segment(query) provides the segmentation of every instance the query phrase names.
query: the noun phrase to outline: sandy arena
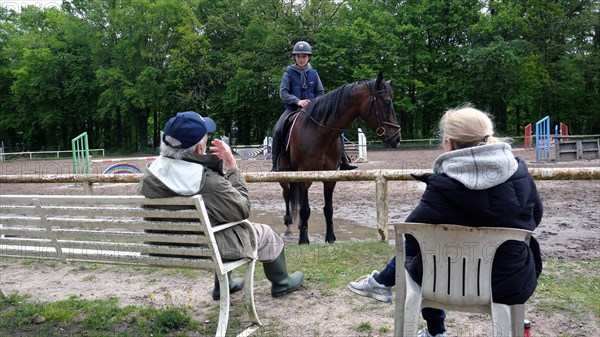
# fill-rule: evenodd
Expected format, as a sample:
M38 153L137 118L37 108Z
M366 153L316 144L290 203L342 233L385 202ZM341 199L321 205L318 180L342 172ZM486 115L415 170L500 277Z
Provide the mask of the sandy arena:
M0 287L6 293L20 292L32 294L35 299L52 300L65 299L72 293L85 298L101 298L111 295L119 297L121 304L148 304L147 294L173 289L191 294L203 300L208 300L207 295L213 285L211 275L195 282L173 278L167 282L149 283L146 275L127 275L106 271L72 270L64 266L26 267L16 262L0 261ZM536 232L544 258L555 257L567 260L597 259L600 255L600 180L582 181L563 180L559 181L538 181L537 185L544 205L544 217ZM352 296L346 290L340 290L343 294L322 298L318 289L311 289L293 294L296 299L305 298L305 304L286 300L285 309L269 295L263 281L257 284L256 291L258 311L264 322L293 320L288 324L319 326L326 320L330 330L318 329L319 336L354 336L358 334L354 327L357 322L372 320L375 326L386 325L393 328L393 306ZM338 183L334 195L334 222L337 240L377 240L375 201L375 183L371 181ZM442 149L396 150L369 151L368 162L358 164L360 170L391 169L430 170L436 157L442 153ZM249 183L253 207L252 220L272 224L280 234L284 229L283 223L284 206L279 185L275 183ZM585 322L585 327L575 324L565 317L547 317L541 313L528 311L525 316L533 321L539 336L555 336L564 333L570 335L600 335L597 319ZM402 221L416 205L424 189L424 183L399 181L388 184L389 221ZM0 174L72 174L72 162L68 160L54 160L32 161L19 160L0 164ZM45 184L0 184L0 194L84 194L83 187L70 184ZM311 212L309 231L311 243L323 242L324 232L322 184L317 182L310 188ZM535 162L535 151L514 150L515 154L524 159L530 168L541 167L600 167L600 159L559 162ZM133 184L95 184L93 194L135 194L137 185ZM256 160L239 160L239 166L246 172L265 172L270 170L270 163L259 155ZM115 162L92 163L92 173L101 173ZM350 317L353 307L366 305L373 308L359 312L360 317ZM472 315L452 313L456 323L472 320ZM128 161L144 171L150 160ZM80 281L90 274L94 274L93 283ZM376 332L380 336L391 336L392 332L386 333ZM456 336L450 324L449 336ZM382 257L383 264L389 257ZM307 335L316 335L314 330Z

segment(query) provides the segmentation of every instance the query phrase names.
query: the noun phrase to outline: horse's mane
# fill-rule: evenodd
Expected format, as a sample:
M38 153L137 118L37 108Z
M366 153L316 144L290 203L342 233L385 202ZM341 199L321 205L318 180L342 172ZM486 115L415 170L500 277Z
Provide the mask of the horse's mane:
M325 124L331 118L335 118L340 111L339 107L344 106L348 103L348 99L351 93L358 87L367 84L373 93L377 91L376 84L376 79L369 79L371 80L366 80L343 85L319 97L311 104L307 108L306 113L320 123ZM384 90L390 92L391 88L388 82L382 80L381 84ZM308 119L304 121L307 123Z

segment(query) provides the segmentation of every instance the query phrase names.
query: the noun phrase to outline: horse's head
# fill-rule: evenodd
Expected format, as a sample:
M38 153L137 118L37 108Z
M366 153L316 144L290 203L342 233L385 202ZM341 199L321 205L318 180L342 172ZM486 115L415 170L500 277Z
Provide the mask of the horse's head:
M390 81L385 81L380 71L377 78L368 82L371 98L367 108L362 110L361 115L374 130L381 139L385 146L395 148L401 139L401 129L397 121L392 100L393 94Z

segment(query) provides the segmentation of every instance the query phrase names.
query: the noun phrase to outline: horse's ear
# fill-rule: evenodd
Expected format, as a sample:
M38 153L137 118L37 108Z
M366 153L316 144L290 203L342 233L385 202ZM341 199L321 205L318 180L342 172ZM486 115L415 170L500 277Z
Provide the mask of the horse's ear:
M386 83L391 87L392 80L387 80Z
M378 74L376 81L376 87L379 87L383 80L383 73L381 70Z

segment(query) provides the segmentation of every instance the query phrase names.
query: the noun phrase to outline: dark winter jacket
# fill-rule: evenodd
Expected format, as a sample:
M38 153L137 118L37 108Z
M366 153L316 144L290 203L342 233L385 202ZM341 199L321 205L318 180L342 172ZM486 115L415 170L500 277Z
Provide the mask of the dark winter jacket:
M540 198L533 180L524 162L513 155L509 144L501 143L450 151L440 155L434 165L434 173L414 177L418 180L425 182L427 186L419 204L407 218L407 222L459 224L469 226L507 227L534 230L541 221L543 210ZM493 262L492 281L492 290L494 302L511 305L525 303L535 290L542 267L541 256L538 242L532 237L529 246L522 242L510 241L504 243L498 248ZM420 283L422 276L422 266L418 243L412 236L406 236L407 258L405 266L412 278Z
M307 99L312 100L324 94L324 89L317 71L308 64L302 70L295 64L287 67L280 84L280 97L285 103L286 110L290 111L294 111L299 108L297 104L300 100Z

